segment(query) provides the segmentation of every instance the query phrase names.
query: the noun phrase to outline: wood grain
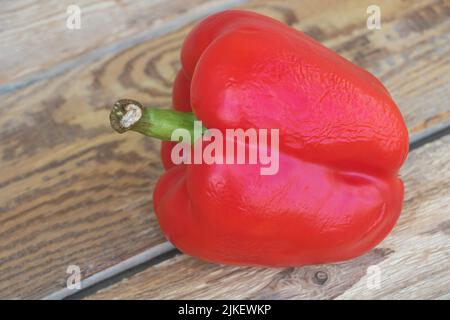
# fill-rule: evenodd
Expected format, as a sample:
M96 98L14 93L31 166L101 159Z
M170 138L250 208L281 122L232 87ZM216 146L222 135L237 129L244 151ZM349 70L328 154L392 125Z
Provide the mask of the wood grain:
M2 71L0 75L0 85L8 83L8 88L12 87L11 83L20 86L22 82L28 82L40 78L38 72L53 68L60 69L72 67L71 61L90 54L87 58L91 60L101 56L106 51L94 52L100 48L108 47L109 51L117 51L135 43L169 30L175 26L191 21L203 13L220 10L226 6L238 3L240 1L220 0L177 0L163 1L159 0L115 1L102 0L98 1L79 0L74 2L70 0L50 0L38 1L23 0L19 1L8 1L2 4L2 9L0 13L0 41L6 50L1 50L1 61ZM81 28L71 30L65 25L69 15L67 11L68 6L76 4L80 9L81 15Z
M151 193L162 168L159 161L159 143L134 134L117 135L109 128L108 117L110 107L117 98L131 97L150 105L164 107L170 105L171 83L179 66L178 55L182 41L193 24L119 52L107 54L100 59L87 64L82 64L46 81L41 81L2 96L0 113L0 298L40 298L65 286L68 265L79 265L85 278L164 241L152 212ZM382 1L382 31L368 31L365 26L367 3L360 1L342 1L338 7L329 1L253 1L244 8L270 15L306 32L381 77L398 103L412 133L449 120L450 114L448 104L450 89L448 79L450 50L448 38L450 26L448 1L426 1L412 4L401 1ZM420 27L414 23L418 18L421 22Z
M450 151L450 135L411 152L402 173L406 189L404 209L397 225L392 233L375 249L360 258L337 264L319 265L297 268L274 269L224 266L206 263L194 258L183 255L168 260L98 292L87 299L268 299L425 299L450 298L450 274L448 268L450 264ZM370 286L374 273L374 268L378 268L380 276L380 287Z

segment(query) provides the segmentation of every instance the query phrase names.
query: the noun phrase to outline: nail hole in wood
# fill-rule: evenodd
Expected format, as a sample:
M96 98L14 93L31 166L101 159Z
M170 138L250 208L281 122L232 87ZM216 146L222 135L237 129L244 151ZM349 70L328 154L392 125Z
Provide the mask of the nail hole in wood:
M323 285L327 282L328 278L328 276L326 272L322 271L318 271L314 274L313 278L313 282L319 285Z

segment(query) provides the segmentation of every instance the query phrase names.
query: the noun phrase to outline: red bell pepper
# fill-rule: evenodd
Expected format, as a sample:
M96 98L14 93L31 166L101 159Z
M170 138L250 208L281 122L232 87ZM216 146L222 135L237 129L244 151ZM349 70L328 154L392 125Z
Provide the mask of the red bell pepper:
M173 108L178 111L193 113L208 128L224 130L228 128L278 128L280 133L280 156L279 173L261 177L258 165L189 164L173 165L169 154L175 142L164 141L161 150L166 172L160 177L153 195L154 209L161 228L168 239L183 252L213 262L242 265L293 266L341 261L359 256L374 247L391 231L401 212L403 197L403 184L397 174L408 153L408 134L401 114L385 87L375 77L304 34L270 18L251 12L232 10L212 15L199 23L186 38L181 53L182 68L176 78L173 89ZM116 105L111 121L118 131L129 129L164 139L163 135L149 132L168 117L152 109L142 109L144 116L136 120L139 125L122 128L117 123L127 111L123 103ZM173 127L183 126L178 120L171 119Z

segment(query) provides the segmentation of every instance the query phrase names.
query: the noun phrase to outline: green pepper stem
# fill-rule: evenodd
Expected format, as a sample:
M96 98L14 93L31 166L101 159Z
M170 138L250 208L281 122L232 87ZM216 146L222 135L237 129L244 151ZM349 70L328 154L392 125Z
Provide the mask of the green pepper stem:
M119 133L123 133L130 130L140 133L144 135L167 141L171 141L172 132L177 129L187 129L192 137L194 137L194 122L198 120L192 112L182 112L166 109L148 108L144 108L141 103L130 99L121 99L114 104L110 114L110 122L113 129ZM202 133L206 130L203 126Z

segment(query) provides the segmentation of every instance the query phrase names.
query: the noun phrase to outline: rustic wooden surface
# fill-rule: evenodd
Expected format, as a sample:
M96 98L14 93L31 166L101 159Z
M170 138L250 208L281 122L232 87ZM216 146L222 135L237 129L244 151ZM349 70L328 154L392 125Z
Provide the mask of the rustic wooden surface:
M182 40L192 27L192 21L205 14L234 5L240 1L185 1L143 2L136 7L120 2L102 2L97 6L82 3L82 30L64 30L66 2L57 5L52 1L15 1L0 10L0 40L11 49L1 51L0 93L3 103L0 116L0 298L41 298L65 287L67 265L79 265L84 279L164 241L152 213L151 192L162 169L158 157L159 143L133 134L117 135L109 128L108 114L111 104L119 97L131 97L156 106L165 107L170 103L171 83L179 66L178 56ZM450 5L449 1L375 1L382 9L382 30L371 31L366 28L366 7L374 1L330 1L261 1L246 2L241 7L272 16L304 31L349 59L371 71L383 81L397 102L413 135L450 121ZM230 283L241 270L208 265L182 256L148 270L145 276L151 278L160 269L158 294L148 296L148 287L137 286L133 292L149 297L179 295L165 284L164 273L178 268L217 274L218 283ZM401 259L401 244L392 244L356 261L332 268L353 274L351 288L344 293L363 295L356 278L364 276L362 264ZM269 278L274 289L266 295L295 296L299 293L284 287L276 279L287 273L291 282L312 268L291 271L242 269L246 278L255 273L254 284ZM448 181L442 180L442 162L434 187L443 204L421 198L427 191L416 191L416 208L442 216L442 206L448 202ZM422 286L413 294L444 297L441 275L433 272L430 286L424 274L418 276ZM441 242L425 241L417 244L432 256L433 251L448 244L445 232L434 232ZM414 228L427 228L432 223L439 230L439 221L411 219ZM427 162L415 165L411 156L407 163L412 173ZM312 286L309 297L326 295L323 290L316 294L316 288ZM262 292L257 290L240 294L255 298ZM448 153L445 146L429 150L442 150L438 157ZM209 297L205 288L198 296ZM384 248L397 248L395 255ZM177 282L168 272L167 281ZM408 254L408 262L414 265L414 258ZM404 244L410 254L414 246ZM401 294L392 287L391 295ZM415 217L415 206L409 215ZM45 30L46 36L36 41ZM429 178L419 177L417 183ZM402 272L396 278L401 283Z
M449 151L450 135L412 151L401 173L405 183L406 194L403 212L399 221L394 230L378 247L362 257L343 263L294 268L245 268L210 264L185 255L181 255L161 263L88 297L94 299L251 299L362 298L408 299L417 298L429 299L440 298L450 299L450 243L449 239L450 231L450 155ZM380 288L370 287L372 271L367 275L367 268L374 265L380 269ZM322 277L316 274L322 272Z
M2 72L0 76L0 85L14 85L19 86L30 81L35 81L43 78L47 73L35 74L56 66L54 73L62 72L66 69L81 63L85 63L103 55L126 48L158 34L164 33L181 23L185 23L217 7L222 7L227 1L215 0L211 1L203 0L178 0L162 1L156 0L110 1L103 0L97 1L82 0L74 1L66 0L22 1L7 1L3 3L0 12L1 27L0 40L4 48L8 48L8 52L2 55ZM68 30L66 26L67 14L67 7L73 4L78 5L81 10L81 28L77 30ZM36 54L26 55L24 51L32 51Z

